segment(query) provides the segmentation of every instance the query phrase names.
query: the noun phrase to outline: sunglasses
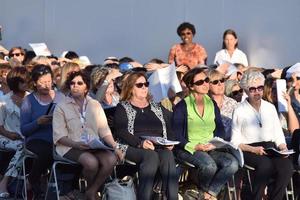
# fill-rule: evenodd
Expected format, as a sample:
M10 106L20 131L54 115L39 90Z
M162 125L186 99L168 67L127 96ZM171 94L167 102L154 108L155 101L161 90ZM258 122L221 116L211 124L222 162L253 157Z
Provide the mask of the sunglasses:
M85 83L81 81L74 82L76 81L72 81L71 80L70 85L75 85L76 84L80 86L81 86Z
M13 53L12 52L11 57L15 57L14 56L18 57L22 55L23 56L25 54L21 53Z
M231 95L232 93L232 96L237 96L235 95L242 94L243 93L243 89L238 90L232 91Z
M149 87L149 82L145 82L143 83L137 83L134 85L138 88L142 88L144 85L146 88Z
M193 83L193 85L195 85L199 86L204 84L204 82L207 83L209 83L209 78L207 77L203 80L199 80Z
M260 92L264 90L264 86L262 84L261 86L255 87L251 87L248 89L250 93L253 93L257 91Z
M223 77L222 79L211 81L209 82L212 83L214 85L216 85L220 83L218 82L223 83L225 82L225 80Z

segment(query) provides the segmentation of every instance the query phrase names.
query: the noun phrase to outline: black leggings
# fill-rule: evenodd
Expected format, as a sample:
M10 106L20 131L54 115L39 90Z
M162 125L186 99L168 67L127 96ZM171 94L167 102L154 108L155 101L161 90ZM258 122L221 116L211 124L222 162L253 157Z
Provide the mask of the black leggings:
M165 149L156 149L155 151L130 147L128 147L126 154L126 159L135 162L139 167L139 183L137 195L137 200L150 200L152 196L153 192L153 187L154 181L158 171L161 176L163 184L163 188L169 200L174 200L178 198L178 177L176 169L176 165L172 151Z
M37 140L32 140L27 143L26 144L26 148L31 151L37 155L37 159L34 159L33 164L31 170L29 174L29 178L28 178L30 183L33 187L35 189L39 188L40 184L40 179L43 172L52 165L53 161L53 144L43 140L41 140L35 139Z

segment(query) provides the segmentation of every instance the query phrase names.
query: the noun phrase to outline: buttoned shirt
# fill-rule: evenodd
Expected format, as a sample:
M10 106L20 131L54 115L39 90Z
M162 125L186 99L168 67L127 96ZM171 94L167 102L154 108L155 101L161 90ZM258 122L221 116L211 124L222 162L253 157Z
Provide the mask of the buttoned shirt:
M237 107L234 111L233 115L232 126L232 137L231 142L237 146L241 144L249 144L259 142L270 141L274 142L278 146L281 144L286 143L284 135L278 115L275 106L267 101L261 100L261 103L259 111L256 111L246 99L241 103Z
M11 97L13 94L13 92L9 92L4 96L0 106L0 125L4 127L5 130L12 132L17 133L21 135L20 126L20 108L12 101ZM30 93L26 93L27 96Z
M109 135L111 135L111 131L107 123L107 120L104 112L99 102L87 96L83 109L85 113L84 122L81 120L82 116L79 110L79 108L74 99L70 97L66 97L64 101L59 103L56 107L53 114L53 140L56 147L57 153L63 156L66 153L71 149L71 147L65 146L57 142L63 137L67 137L72 140L76 142L81 141L81 137L83 133L86 133L93 137L98 137L103 138Z

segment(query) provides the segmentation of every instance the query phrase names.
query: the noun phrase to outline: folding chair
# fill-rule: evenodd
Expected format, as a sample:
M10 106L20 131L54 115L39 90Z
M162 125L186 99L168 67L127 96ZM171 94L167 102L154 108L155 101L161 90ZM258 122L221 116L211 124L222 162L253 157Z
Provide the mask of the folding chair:
M231 181L232 181L232 185L231 186L230 181L227 181L226 186L227 184L228 196L229 200L237 200L237 196L235 184L234 176L233 174ZM183 167L188 168L195 168L195 164L194 166L193 164L186 161L177 161L179 165L183 165ZM185 180L187 177L186 175Z
M23 189L22 194L24 199L27 200L28 196L27 197L27 192L26 175L26 160L29 159L33 159L37 158L37 155L32 152L24 147L24 156L22 160L22 167L21 174L18 175L16 190L14 199L16 199L17 198L19 182L21 180L23 180Z
M45 199L46 200L47 200L49 192L49 188L54 187L55 187L56 197L57 200L59 200L60 192L58 187L57 174L56 169L57 165L70 165L79 166L80 164L76 162L72 161L61 156L56 152L56 149L54 145L53 150L53 158L54 162L53 162L49 179L46 192ZM54 179L54 184L53 182Z

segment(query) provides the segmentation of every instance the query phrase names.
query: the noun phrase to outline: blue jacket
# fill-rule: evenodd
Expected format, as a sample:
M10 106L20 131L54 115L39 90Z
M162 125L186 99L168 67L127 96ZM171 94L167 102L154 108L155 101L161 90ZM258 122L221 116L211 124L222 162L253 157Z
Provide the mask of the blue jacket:
M172 122L173 132L175 133L176 137L176 139L181 142L179 143L181 144L177 145L179 148L184 149L185 146L188 141L188 135L187 131L188 129L187 110L187 106L185 100L183 99L178 104L177 103L173 109ZM220 111L215 101L213 100L212 100L214 104L215 116L215 121L216 127L214 131L214 136L217 137L223 138L225 140L230 141L230 135L226 135L222 121Z

